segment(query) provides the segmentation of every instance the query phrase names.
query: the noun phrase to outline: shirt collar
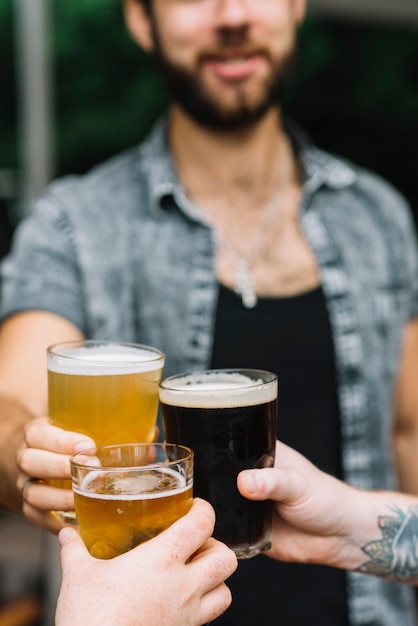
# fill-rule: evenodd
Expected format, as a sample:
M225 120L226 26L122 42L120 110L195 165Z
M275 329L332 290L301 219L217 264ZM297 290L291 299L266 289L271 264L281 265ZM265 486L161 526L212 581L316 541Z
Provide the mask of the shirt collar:
M342 159L320 149L314 145L308 136L297 123L287 117L285 120L285 128L289 135L302 168L302 174L304 183L305 191L314 192L322 186L326 186L333 189L342 189L350 186L356 181L357 175L354 169Z
M162 199L167 196L171 196L188 212L193 212L193 206L188 201L176 173L175 166L168 146L167 135L167 117L159 120L148 138L143 143L140 148L140 167L146 179L151 203L151 211L159 213L162 209ZM305 193L312 193L323 186L338 190L351 186L355 181L357 177L355 170L345 161L318 148L314 145L304 131L293 121L293 120L285 119L285 127L290 137L302 168Z
M176 173L174 163L168 147L167 132L167 120L165 117L157 122L150 135L141 145L139 151L139 167L144 176L148 189L151 211L159 213L162 209L162 198L168 196L176 195L176 190L182 189Z

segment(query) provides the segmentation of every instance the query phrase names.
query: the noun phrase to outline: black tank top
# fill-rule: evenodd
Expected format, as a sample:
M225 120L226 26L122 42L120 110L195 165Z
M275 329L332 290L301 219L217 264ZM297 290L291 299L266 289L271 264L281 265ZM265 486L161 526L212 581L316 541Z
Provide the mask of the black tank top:
M221 285L217 311L211 368L242 367L266 369L277 373L279 382L278 438L298 450L324 471L341 478L339 413L336 390L334 351L330 325L324 297L320 288L289 298L262 298L254 309L243 308L240 297ZM233 606L216 621L217 626L258 626L264 622L270 626L346 626L349 624L346 595L346 574L340 570L315 565L285 564L260 556L247 561L240 561L238 571L227 581L233 593Z

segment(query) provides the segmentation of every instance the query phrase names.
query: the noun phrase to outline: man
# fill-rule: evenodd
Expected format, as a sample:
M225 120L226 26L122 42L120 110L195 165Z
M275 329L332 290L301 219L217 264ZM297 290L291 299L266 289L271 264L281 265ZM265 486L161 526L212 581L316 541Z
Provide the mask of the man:
M372 175L315 148L293 122L283 119L278 105L291 75L298 27L305 13L304 0L131 0L125 2L128 30L143 48L154 53L172 99L169 113L144 144L100 166L84 177L71 177L52 185L19 230L12 254L3 267L3 322L0 332L0 389L7 403L2 414L5 432L3 462L12 477L12 455L28 417L47 414L45 349L48 344L82 337L139 341L161 348L167 356L165 374L211 367L260 367L278 372L280 387L279 438L299 450L322 469L363 488L386 488L394 486L391 447L392 432L396 430L396 461L404 489L417 490L418 398L414 379L418 355L418 264L412 224L406 204L392 188ZM413 605L408 588L334 569L273 562L262 556L241 564L230 582L235 602L219 621L219 626L265 621L295 625L414 624ZM84 437L55 429L42 420L29 424L18 459L21 487L27 477L68 477L68 457ZM26 517L54 531L59 530L49 510L71 507L70 496L35 482L24 489Z

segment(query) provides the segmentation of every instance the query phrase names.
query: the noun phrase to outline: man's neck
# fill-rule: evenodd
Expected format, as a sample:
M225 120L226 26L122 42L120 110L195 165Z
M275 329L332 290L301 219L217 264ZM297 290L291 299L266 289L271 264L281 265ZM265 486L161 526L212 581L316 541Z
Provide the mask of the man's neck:
M169 127L169 139L178 175L185 191L204 221L211 227L216 236L215 271L219 282L240 293L247 303L254 302L255 295L266 297L286 296L307 291L319 284L319 276L314 256L303 236L299 223L300 200L302 191L299 168L288 137L283 130L279 111L271 111L249 131L237 133L218 133L202 128L178 111L173 110Z
M292 167L286 167L285 161L293 158L288 139L283 129L280 111L272 108L258 123L245 130L225 132L211 130L199 125L175 105L171 111L169 127L169 141L179 177L189 196L195 200L204 199L211 195L214 189L230 192L237 190L245 191L251 196L258 196L263 189L268 195L268 190L289 182L282 180L281 172L285 169L291 171Z

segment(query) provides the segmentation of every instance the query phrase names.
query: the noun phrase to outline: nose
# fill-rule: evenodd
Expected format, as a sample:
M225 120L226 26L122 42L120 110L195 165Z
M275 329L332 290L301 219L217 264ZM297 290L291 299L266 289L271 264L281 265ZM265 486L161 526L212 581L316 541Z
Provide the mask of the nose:
M217 0L216 7L216 19L218 28L241 28L248 25L250 12L248 4L248 0Z

